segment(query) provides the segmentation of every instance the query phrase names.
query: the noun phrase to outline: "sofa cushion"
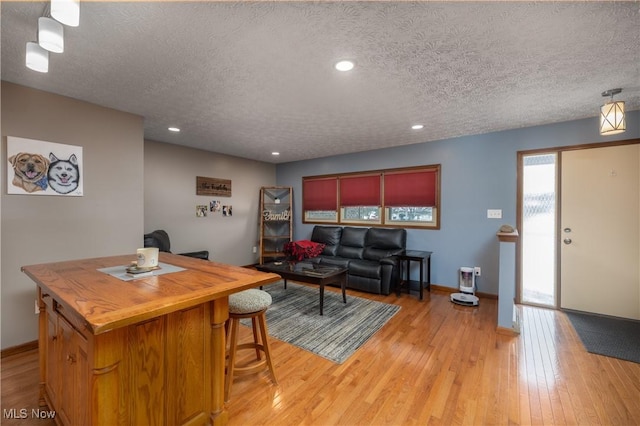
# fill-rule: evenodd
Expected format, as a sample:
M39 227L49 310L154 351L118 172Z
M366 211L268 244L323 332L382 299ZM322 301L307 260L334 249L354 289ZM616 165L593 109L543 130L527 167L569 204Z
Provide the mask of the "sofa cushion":
M343 231L339 246L337 251L337 255L342 257L358 259L362 259L363 255L368 228L343 227Z
M363 256L364 259L375 260L379 260L383 258L398 254L404 250L406 246L406 229L371 228L367 234Z
M337 266L347 268L349 267L350 263L353 259L344 258L335 256L328 256L323 255L319 256L321 264L326 265Z
M382 266L381 266L380 262L373 260L352 260L349 264L349 275L380 279L381 277Z
M324 244L325 246L322 252L323 255L336 256L342 233L342 227L336 226L315 226L312 233L311 240L318 243Z

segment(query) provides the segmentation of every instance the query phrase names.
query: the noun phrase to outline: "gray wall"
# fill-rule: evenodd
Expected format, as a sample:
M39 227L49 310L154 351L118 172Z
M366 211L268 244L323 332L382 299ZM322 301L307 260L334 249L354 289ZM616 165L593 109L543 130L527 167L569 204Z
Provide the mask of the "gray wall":
M1 244L1 334L2 349L37 339L37 316L33 314L37 287L19 268L24 265L98 256L133 253L139 245L143 228L143 121L141 117L105 108L68 98L8 83L2 81L2 165L0 179L2 183ZM7 136L12 136L82 146L84 161L83 167L84 197L7 195L7 165L6 144Z
M175 253L209 249L211 260L238 265L246 265L256 263L259 255L252 253L252 248L258 245L259 191L261 186L275 185L275 165L159 142L145 141L144 176L144 228L146 233L161 228L168 232L171 242L171 250ZM232 197L208 196L196 196L196 176L232 180ZM208 205L213 200L219 200L222 205L232 205L233 216L224 217L221 212L207 212L207 217L196 217L196 205Z
M310 237L313 225L302 224L301 180L303 176L436 164L442 164L441 205L441 230L408 230L408 248L432 251L432 283L457 288L457 272L460 266L481 266L482 274L477 283L479 292L497 294L499 245L495 234L501 224L516 224L517 151L571 145L640 138L639 111L628 113L627 133L606 137L600 137L597 117L576 121L424 143L400 147L277 165L277 184L293 187L300 196L294 197L294 239L306 239ZM487 209L502 209L503 219L487 219Z

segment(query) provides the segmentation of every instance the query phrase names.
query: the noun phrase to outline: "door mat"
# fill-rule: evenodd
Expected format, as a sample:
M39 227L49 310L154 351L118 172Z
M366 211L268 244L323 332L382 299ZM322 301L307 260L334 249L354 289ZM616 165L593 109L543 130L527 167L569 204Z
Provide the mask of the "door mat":
M575 311L564 310L565 314L567 315L580 338L585 348L588 352L630 361L640 364L640 321Z

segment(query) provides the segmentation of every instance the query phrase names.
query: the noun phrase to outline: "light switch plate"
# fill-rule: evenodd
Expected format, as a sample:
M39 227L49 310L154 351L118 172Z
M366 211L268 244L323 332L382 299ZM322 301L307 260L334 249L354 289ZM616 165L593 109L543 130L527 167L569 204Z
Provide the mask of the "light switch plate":
M487 218L496 219L501 219L502 217L502 210L500 209L488 209L487 212Z

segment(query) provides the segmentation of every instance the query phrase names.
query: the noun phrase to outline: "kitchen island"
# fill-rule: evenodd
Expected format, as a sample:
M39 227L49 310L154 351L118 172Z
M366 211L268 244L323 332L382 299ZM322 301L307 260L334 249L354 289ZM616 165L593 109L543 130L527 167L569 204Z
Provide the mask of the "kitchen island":
M40 404L56 411L57 422L70 425L179 425L226 424L227 416L224 406L225 322L228 318L228 296L233 293L278 281L280 276L250 269L161 252L159 261L167 267L147 276L134 278L109 272L135 262L135 254L24 266L21 270L37 283L39 304Z

